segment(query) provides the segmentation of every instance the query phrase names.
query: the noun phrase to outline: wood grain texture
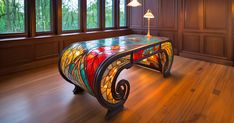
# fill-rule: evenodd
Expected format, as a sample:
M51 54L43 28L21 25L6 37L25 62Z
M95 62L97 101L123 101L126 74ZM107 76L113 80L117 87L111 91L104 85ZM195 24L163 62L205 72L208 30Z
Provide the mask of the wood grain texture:
M218 63L226 64L232 62L231 65L233 65L234 54L233 25L233 19L234 15L233 6L234 0L142 0L143 7L139 7L138 9L131 9L130 14L134 16L131 16L131 20L130 27L133 31L133 32L146 34L147 28L147 19L143 18L143 14L138 14L141 9L144 14L147 9L151 9L153 14L155 15L155 19L151 19L151 34L156 35L169 36L163 34L170 33L174 35L172 39L174 42L176 51L175 53L181 56L193 58ZM184 35L189 33L195 35L186 36ZM137 14L140 16L136 16Z
M86 123L84 122L97 123L110 122L123 123L128 122L132 123L143 122L149 122L156 123L160 122L167 123L195 123L234 123L234 68L227 66L189 59L176 56L172 69L172 76L166 79L164 79L160 73L135 66L128 70L123 71L118 79L124 78L130 81L131 87L130 94L125 106L125 110L109 121L105 121L104 118L106 111L97 101L95 98L86 93L79 95L72 95L73 86L65 81L59 74L56 65L52 65L36 69L13 74L6 76L1 76L0 81L0 122L22 122L26 123L57 122L64 122L68 123L79 122Z

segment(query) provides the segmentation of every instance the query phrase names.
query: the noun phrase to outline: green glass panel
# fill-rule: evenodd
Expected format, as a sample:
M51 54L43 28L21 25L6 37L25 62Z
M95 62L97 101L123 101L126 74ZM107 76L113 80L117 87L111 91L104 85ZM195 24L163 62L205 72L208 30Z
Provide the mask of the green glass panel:
M86 10L87 14L87 28L90 29L98 28L99 26L99 11L98 0L87 0L87 12Z
M114 25L114 13L113 15L114 11L114 6L113 2L115 1L112 0L105 0L105 27L109 28L107 27L113 27Z
M0 0L0 34L13 33L21 33L25 32L25 7L24 0Z
M47 32L51 31L51 0L36 0L36 32Z
M62 29L63 31L68 30L79 30L80 28L80 0L62 0Z
M120 16L120 21L119 19L120 23L120 27L122 27L126 26L126 0L120 0L120 14L119 12Z

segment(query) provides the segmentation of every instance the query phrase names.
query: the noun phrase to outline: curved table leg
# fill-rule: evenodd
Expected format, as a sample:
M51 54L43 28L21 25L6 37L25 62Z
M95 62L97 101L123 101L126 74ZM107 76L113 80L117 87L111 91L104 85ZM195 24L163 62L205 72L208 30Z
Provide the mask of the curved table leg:
M152 55L149 54L150 56L144 59L138 63L137 64L141 66L156 70L160 71L161 73L162 71L163 76L166 77L170 75L170 72L172 65L174 57L172 43L170 42L165 42L161 44L161 49L156 50L152 48L151 47L151 52L153 52L158 51L159 53Z
M84 89L83 89L77 85L75 85L73 92L75 95L78 94L80 94L84 92Z
M109 119L119 112L122 111L124 106L123 106L128 97L130 90L130 85L128 81L124 79L121 80L117 82L117 79L120 73L123 69L127 69L131 67L131 65L129 59L123 58L119 58L111 63L107 66L104 65L101 70L100 70L98 75L101 75L101 77L96 76L98 78L95 84L95 95L97 99L101 105L108 109L106 116L105 115L106 119Z
M172 44L171 42L164 42L166 43L162 43L161 46L161 52L158 54L160 54L160 58L162 66L162 73L164 77L168 77L171 73L170 73L172 65L174 58L174 54Z

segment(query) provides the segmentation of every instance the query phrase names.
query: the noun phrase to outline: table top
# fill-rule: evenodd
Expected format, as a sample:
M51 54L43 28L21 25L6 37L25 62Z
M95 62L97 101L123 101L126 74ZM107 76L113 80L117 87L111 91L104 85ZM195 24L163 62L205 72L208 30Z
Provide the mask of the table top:
M83 42L75 43L72 45L76 47L78 45L83 47L81 48L85 48L84 49L89 51L95 49L102 47L116 49L118 49L118 52L130 50L144 46L147 46L153 44L162 42L170 40L166 37L160 37L154 36L150 38L148 38L144 35L135 34L131 34L131 35L122 36L118 37L108 38L96 40L87 41Z

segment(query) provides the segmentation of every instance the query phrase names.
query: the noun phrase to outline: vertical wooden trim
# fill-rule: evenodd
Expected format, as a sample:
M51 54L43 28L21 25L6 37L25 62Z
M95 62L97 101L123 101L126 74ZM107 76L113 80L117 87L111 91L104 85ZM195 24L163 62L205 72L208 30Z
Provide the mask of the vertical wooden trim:
M234 21L234 0L231 0L231 5L232 5L231 9L232 7L231 11L232 10L231 14L232 12L231 16L232 14L231 19L232 19L231 21L232 25L231 28L232 34L231 32L232 37L231 35L232 50L231 49L232 53L232 57L233 65L234 67L234 32L233 34L234 30L234 23L233 25Z
M87 21L86 23L87 14L86 9L87 11L87 3L86 5L87 1L88 0L81 0L81 13L80 11L81 15L81 24L80 29L81 27L81 32L86 32L87 30L87 26L86 25Z
M205 6L206 8L206 4L205 0L199 0L200 5L199 8L199 18L200 18L199 22L199 26L200 30L199 28L200 31L204 31L205 27L206 27L205 22L206 24L206 10Z
M28 25L29 27L28 14L28 7L29 9L28 5L28 1L26 0L24 0L24 13L25 11L24 18L24 27L25 25L24 30L24 32L28 38L29 35L29 29ZM1 39L1 34L0 37Z
M54 33L58 35L62 33L62 0L54 0L54 12L53 16L54 20L54 25L53 23L54 27L53 30L54 28Z
M56 9L55 11L56 7L55 2L56 1L52 0L50 2L50 29L51 27L50 33L51 31L54 35L56 30L55 27L56 20L55 17L55 13Z
M178 21L178 41L177 50L179 51L177 51L179 54L182 50L183 36L184 21L184 14L185 16L184 11L184 3L185 5L184 0L178 0L179 4L178 2L178 13L179 17L176 19L178 19L177 23Z
M35 6L36 3L35 0L25 0L26 2L26 12L25 10L26 14L26 26L27 30L26 30L28 34L28 37L34 37L36 34L36 17L35 13L36 15L35 9L36 11Z
M126 0L126 26L128 29L130 26L130 9L127 5L130 1L128 0Z
M228 24L225 25L229 25L227 27L227 42L225 47L231 46L229 47L231 48L227 48L227 52L226 54L229 59L234 61L234 54L233 50L234 52L233 46L234 48L233 37L233 22L232 24L233 20L233 8L234 10L233 5L233 0L227 0L228 4L227 2L228 10Z
M99 22L100 30L105 30L105 0L98 0L99 2L99 9L100 7L99 12Z
M120 28L120 13L119 15L120 11L120 0L115 0L117 1L116 3L117 9L115 10L117 10L116 15L117 21L116 19L117 22L116 27L117 29Z
M114 28L117 29L118 27L118 16L117 18L118 10L118 0L114 0Z
M199 24L199 30L203 32L205 28L206 24L205 26L206 21L205 23L206 20L206 16L205 18L206 14L206 7L205 9L206 5L206 1L204 0L199 0L199 19L200 17ZM201 33L200 36L200 43L199 41L200 45L200 51L198 52L203 53L205 52L205 46L204 42L205 44L205 39L203 38L205 38L204 34Z

